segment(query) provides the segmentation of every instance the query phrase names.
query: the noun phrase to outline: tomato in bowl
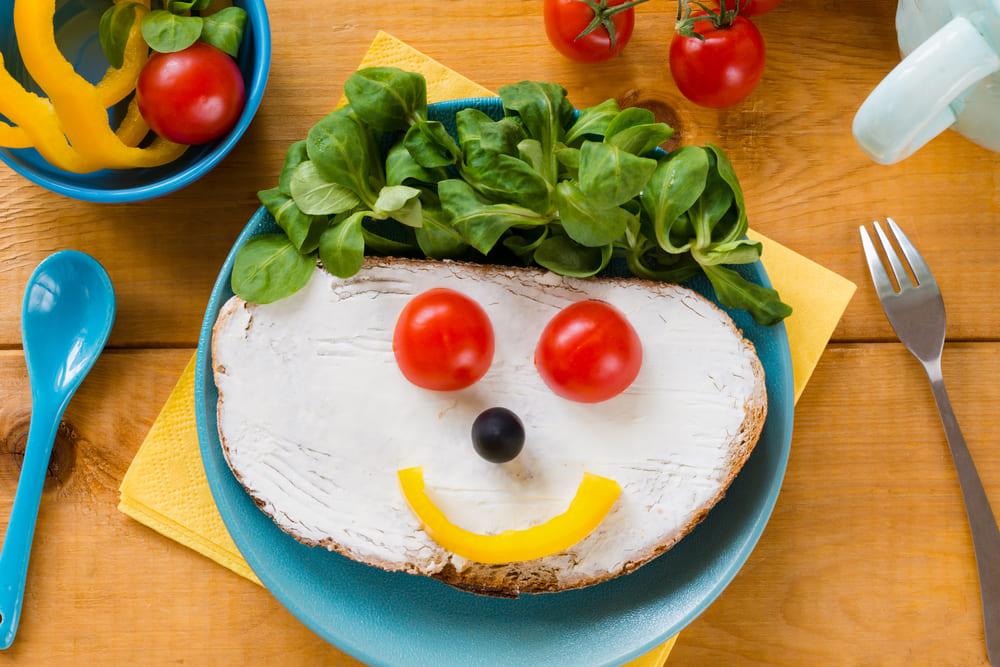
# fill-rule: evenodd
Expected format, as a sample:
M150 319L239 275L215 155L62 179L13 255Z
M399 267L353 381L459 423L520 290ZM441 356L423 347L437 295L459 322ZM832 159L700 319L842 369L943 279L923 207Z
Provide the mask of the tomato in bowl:
M179 159L159 167L130 169L107 169L85 174L70 173L52 165L34 148L0 149L0 159L25 178L54 192L71 198L98 203L120 203L141 201L163 196L191 184L212 170L233 148L248 128L262 101L270 67L271 55L270 27L264 0L237 0L233 3L247 11L247 21L243 39L235 62L245 88L245 104L232 127L224 136L208 143L190 146ZM60 3L56 17L55 32L60 48L81 75L92 83L98 81L108 68L108 61L95 37L104 6L79 0ZM0 49L7 69L16 80L36 91L19 54L12 21L14 0L0 0ZM127 104L123 102L108 110L112 126L116 126L125 113ZM0 123L8 120L0 115Z

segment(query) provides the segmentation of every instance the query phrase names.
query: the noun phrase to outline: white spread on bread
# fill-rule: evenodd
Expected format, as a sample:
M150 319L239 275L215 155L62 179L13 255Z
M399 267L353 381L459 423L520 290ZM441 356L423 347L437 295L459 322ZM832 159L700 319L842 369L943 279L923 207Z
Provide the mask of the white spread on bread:
M247 490L280 527L306 543L319 544L380 567L443 577L453 583L487 591L550 590L589 584L625 572L668 548L688 531L719 498L755 444L766 409L763 374L754 350L723 312L691 290L673 285L627 280L576 280L534 270L423 261L369 260L358 275L343 281L317 268L307 287L284 301L257 307L234 297L222 308L212 344L219 395L219 429L230 465ZM590 536L565 553L518 565L520 583L501 584L437 545L422 530L401 496L396 471L422 465L429 493L453 523L486 534L535 525L565 510L586 470L618 481L624 491L613 511ZM577 404L554 395L539 376L532 360L538 338L549 319L566 305L588 298L606 301L625 313L643 344L643 364L636 381L622 394L601 404ZM439 393L421 389L404 379L393 356L392 337L397 315L411 297L434 287L448 287L471 297L487 311L495 331L496 349L492 367L481 381L459 392ZM527 436L523 452L510 464L491 464L475 453L469 436L473 420L483 409L497 405L511 409L523 420ZM535 586L530 571L545 572Z

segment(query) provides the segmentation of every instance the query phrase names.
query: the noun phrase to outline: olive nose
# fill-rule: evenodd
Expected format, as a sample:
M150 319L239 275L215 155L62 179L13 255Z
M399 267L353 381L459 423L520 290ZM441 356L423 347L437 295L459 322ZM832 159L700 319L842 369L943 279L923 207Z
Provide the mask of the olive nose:
M475 451L484 459L493 463L505 463L514 459L523 449L525 438L525 432L523 424L519 417L509 409L501 407L493 407L483 411L475 420L472 426L472 440Z

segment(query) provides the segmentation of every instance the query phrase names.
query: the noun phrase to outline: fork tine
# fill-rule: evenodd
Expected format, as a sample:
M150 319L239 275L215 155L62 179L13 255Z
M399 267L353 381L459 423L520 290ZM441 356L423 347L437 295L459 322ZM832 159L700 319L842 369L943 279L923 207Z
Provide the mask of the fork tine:
M875 221L874 224L876 232L881 242L885 254L889 262L892 272L896 279L901 291L907 288L913 287L912 281L906 271L905 267L878 221Z
M887 217L886 219L890 229L901 249L903 254L910 266L916 279L920 284L929 283L934 280L929 268L924 260L913 244L892 218Z
M875 248L875 246L865 226L860 226L859 230L865 255L870 273L877 293L880 299L893 295L895 292L889 277Z

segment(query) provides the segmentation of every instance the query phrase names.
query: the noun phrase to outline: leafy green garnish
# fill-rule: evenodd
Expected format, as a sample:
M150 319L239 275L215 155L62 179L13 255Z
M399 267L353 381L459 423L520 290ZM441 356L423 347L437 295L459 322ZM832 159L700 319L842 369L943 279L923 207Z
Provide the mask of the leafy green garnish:
M385 219L390 217L407 226L418 228L422 226L422 206L419 198L420 190L406 185L394 185L382 187L374 206L374 217Z
M237 57L248 17L246 11L238 7L227 7L215 13L205 17L201 37L203 41L225 52L233 58Z
M557 178L557 169L554 151L557 143L563 138L560 113L566 98L565 88L556 84L525 81L520 83L505 86L500 89L499 93L505 109L509 113L516 113L523 124L527 135L539 142L542 154L545 158L542 164L536 166L541 175L550 185L555 186Z
M699 147L685 147L660 161L640 197L644 212L652 227L655 239L665 252L676 254L684 253L691 247L690 238L688 234L673 235L673 226L697 201L704 189L709 167L706 151Z
M303 253L311 253L317 248L320 235L328 225L328 218L324 216L307 214L301 211L292 198L281 192L278 187L258 192L258 198L275 219L277 223L284 231L297 250Z
M620 114L619 104L613 99L608 99L601 103L589 108L581 110L578 117L572 126L566 131L565 144L572 146L586 138L603 139L611 122Z
M423 167L415 161L401 141L393 145L386 157L386 185L405 185L424 184L431 185L448 178L447 171L440 167L430 169Z
M457 142L440 123L427 116L426 85L421 76L388 67L359 70L344 87L351 106L327 115L311 129L306 140L290 146L277 187L258 194L285 233L284 243L247 244L238 255L233 289L246 300L264 302L305 283L298 272L318 259L329 272L345 278L361 269L365 252L400 256L423 255L436 258L513 257L563 275L579 277L598 275L617 255L637 277L681 283L703 272L726 307L747 309L759 323L773 324L791 313L774 290L749 282L726 265L750 264L760 259L761 244L746 239L747 219L743 193L731 164L718 146L687 146L667 155L651 152L673 132L644 108L621 109L612 99L575 114L562 86L525 81L500 89L505 115L497 121L476 108L456 114ZM282 282L275 273L280 269L291 274Z
M549 185L530 164L510 155L485 149L478 140L464 143L464 159L459 168L460 175L475 189L490 200L498 202L510 202L541 213L549 212L551 206Z
M664 123L647 123L635 125L625 128L606 138L606 142L634 155L646 155L673 135L673 129Z
M456 228L468 244L484 255L490 252L505 232L514 227L528 227L549 224L550 218L523 207L507 204L494 204L477 194L469 184L461 180L451 179L440 182L438 187L443 209L449 214L452 226Z
M572 239L583 246L594 247L609 245L618 240L624 235L627 224L632 215L623 209L616 206L608 208L600 208L571 181L563 181L557 186L556 194L559 216L566 234Z
M172 13L180 14L192 11L201 11L208 8L211 4L211 0L168 0L166 9Z
M319 245L319 255L325 269L334 275L343 278L351 277L359 271L363 263L365 243L363 232L362 223L367 212L359 211L326 230L321 237Z
M227 7L207 15L194 15L208 9L212 0L164 0L162 7L143 16L140 26L143 38L149 47L158 52L171 53L186 49L200 39L233 57L237 57L247 22L248 15L244 9L237 7ZM113 4L103 13L99 26L99 42L112 67L122 68L125 48L138 8L148 7L135 2Z
M534 261L541 266L561 275L582 278L591 277L604 270L612 258L612 246L608 245L598 248L586 247L577 243L565 236L551 236L543 241L534 253Z
M300 210L305 213L315 215L331 215L348 211L356 207L360 202L358 196L352 191L336 183L326 180L311 160L306 160L295 167L292 173L289 185L292 197Z
M635 156L607 143L588 142L583 143L580 154L579 171L579 189L599 207L609 208L621 205L638 195L649 180L657 166L656 160Z
M426 168L436 168L445 167L453 164L459 159L460 151L457 145L440 122L422 120L411 126L404 137L404 145L417 163Z
M124 52L134 23L137 10L141 5L135 2L113 4L102 16L99 25L98 33L100 45L111 66L116 69L120 69L124 63Z
M286 195L291 196L291 179L296 167L303 162L309 159L305 139L292 144L288 150L280 174L278 187Z
M313 273L315 261L312 257L300 254L284 234L266 234L251 239L240 250L235 259L231 282L233 292L240 295L253 294L254 302L264 304L273 302L289 296L304 287Z
M419 74L388 67L359 69L345 84L345 93L356 112L371 127L381 131L404 130L413 124L426 119L426 83L424 77Z
M141 25L142 35L147 43L153 50L163 53L170 53L183 50L195 43L201 35L203 27L203 18L196 16L185 16L174 14L166 10L155 10L146 15L143 19Z
M373 209L378 192L384 184L383 163L379 155L370 129L359 118L349 106L328 115L310 129L307 139L307 154L324 178L353 192L365 206Z
M781 301L775 290L747 281L734 271L725 267L716 265L703 265L703 269L710 281L721 303L730 308L738 308L746 310L760 323L766 325L776 324L793 313L791 307Z
M435 206L422 203L423 225L415 231L416 240L420 249L426 256L438 259L446 259L459 257L466 253L469 247L461 233L453 227L450 217L444 212L439 203Z

